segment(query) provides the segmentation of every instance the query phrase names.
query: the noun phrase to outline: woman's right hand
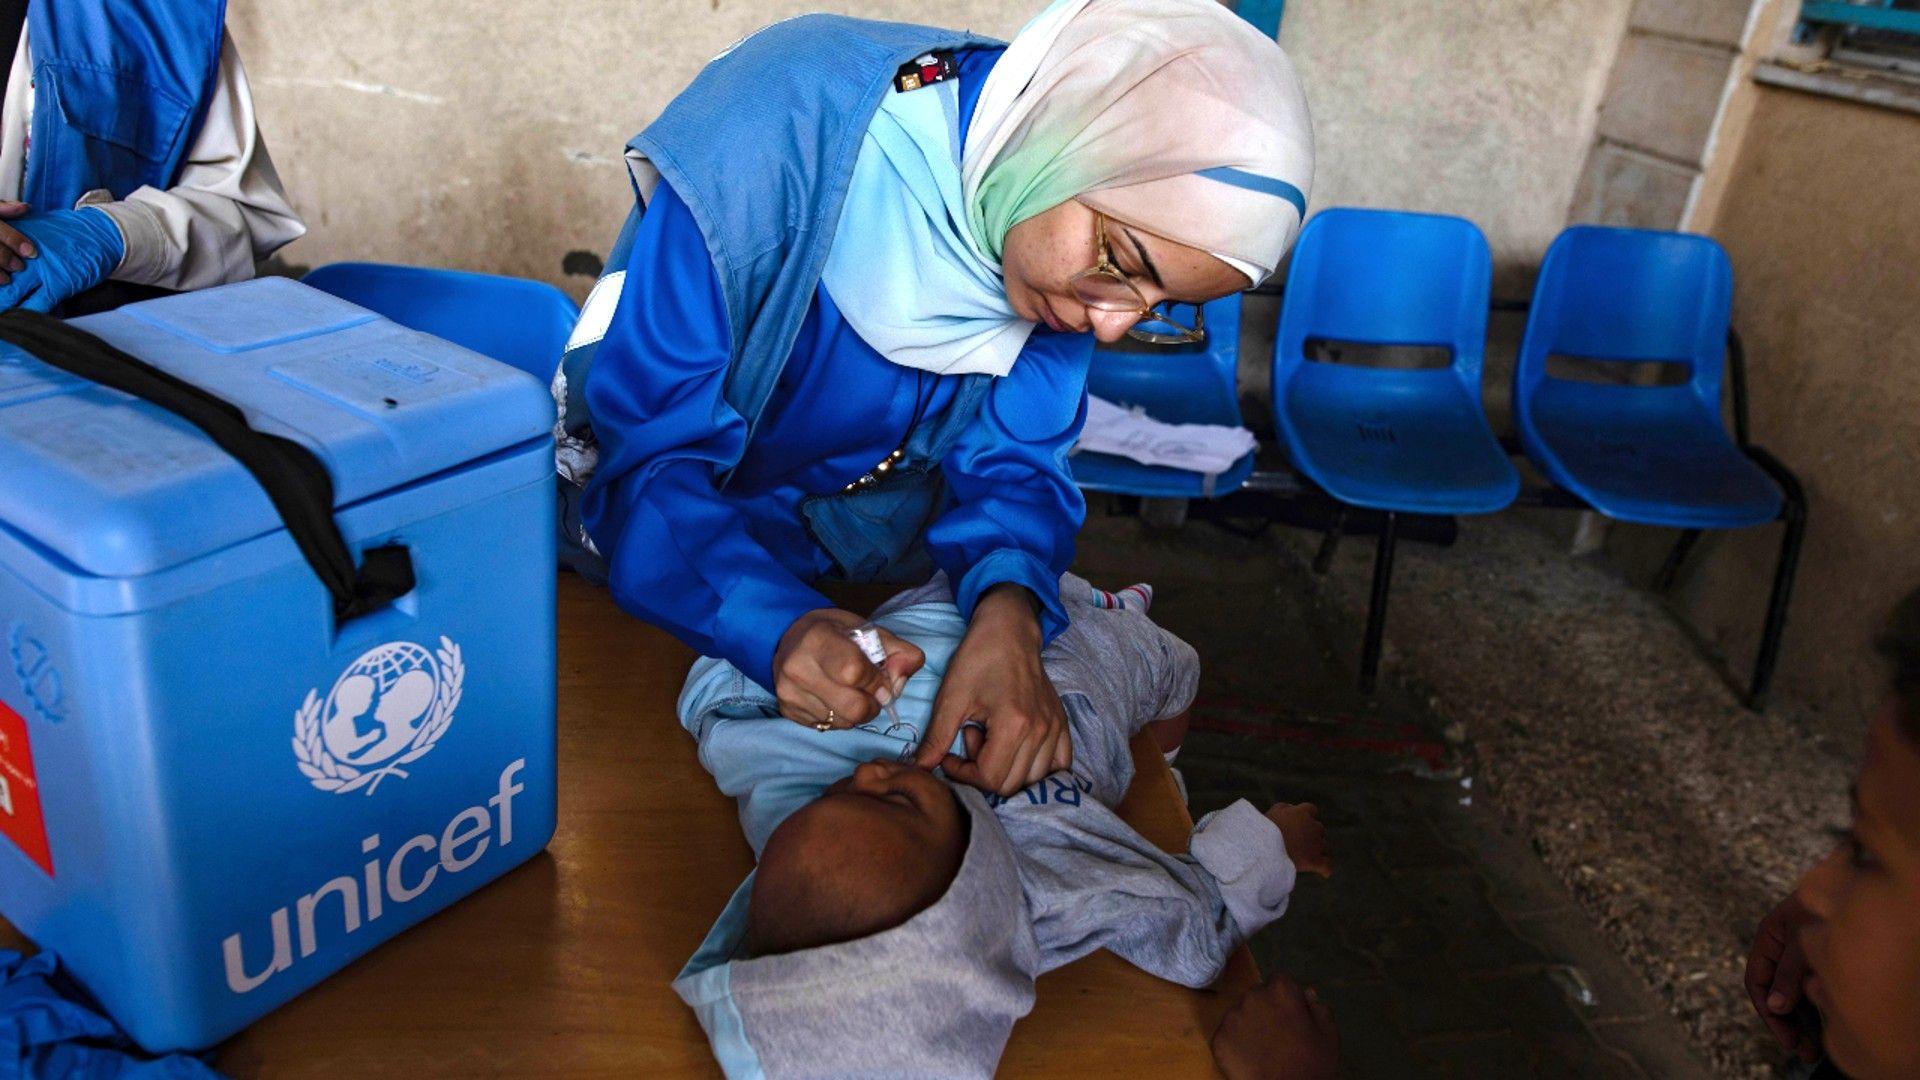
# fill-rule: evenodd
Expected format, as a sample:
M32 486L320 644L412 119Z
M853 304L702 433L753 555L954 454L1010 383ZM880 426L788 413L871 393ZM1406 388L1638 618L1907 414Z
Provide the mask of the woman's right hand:
M902 691L908 678L924 664L924 653L916 646L876 626L887 656L883 667L870 662L848 633L868 620L842 609L817 609L799 617L782 636L774 657L775 694L784 717L811 727L827 721L834 729L850 728L872 720Z

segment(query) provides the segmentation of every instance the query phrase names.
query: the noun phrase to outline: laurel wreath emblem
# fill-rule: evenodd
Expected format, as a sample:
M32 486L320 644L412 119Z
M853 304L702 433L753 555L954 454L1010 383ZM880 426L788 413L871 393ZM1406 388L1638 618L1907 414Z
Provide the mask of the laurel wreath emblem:
M460 647L443 635L436 653L437 667L436 692L431 712L403 753L376 768L362 769L333 758L320 738L321 700L316 689L310 689L295 717L295 734L291 742L299 770L320 790L343 794L364 788L370 796L384 777L396 775L405 779L409 774L401 767L416 761L432 750L449 726L462 696L465 671Z

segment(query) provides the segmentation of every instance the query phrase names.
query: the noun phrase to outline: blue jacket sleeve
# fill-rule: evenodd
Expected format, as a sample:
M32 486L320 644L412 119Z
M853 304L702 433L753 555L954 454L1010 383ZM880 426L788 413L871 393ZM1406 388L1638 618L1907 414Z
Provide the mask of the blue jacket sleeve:
M723 398L731 342L720 287L696 223L683 202L662 182L639 225L618 303L587 378L585 397L601 453L582 501L582 521L609 564L611 590L623 609L666 629L694 649L729 660L764 687L772 688L772 658L780 637L798 616L832 604L779 563L749 532L745 518L716 487L716 477L743 454L748 426Z
M1086 502L1070 476L1066 458L1085 421L1086 373L1093 350L1093 336L1036 330L1010 372L993 383L978 417L943 459L942 469L956 502L928 529L928 542L933 559L953 582L956 604L969 621L980 597L994 585L1010 581L1027 587L1041 604L1041 626L1047 642L1067 627L1068 617L1059 599L1059 578L1073 560L1076 536L1084 520Z

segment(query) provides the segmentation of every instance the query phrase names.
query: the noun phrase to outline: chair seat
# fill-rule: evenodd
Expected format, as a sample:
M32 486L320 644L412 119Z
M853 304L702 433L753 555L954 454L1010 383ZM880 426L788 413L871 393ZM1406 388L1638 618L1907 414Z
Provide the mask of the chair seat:
M1208 336L1204 344L1167 349L1096 347L1087 378L1088 393L1126 409L1140 408L1149 417L1170 424L1201 424L1237 428L1244 426L1236 394L1237 355L1242 298L1232 294L1204 305ZM1144 464L1122 456L1086 451L1074 453L1067 464L1077 486L1084 490L1152 498L1204 499L1221 497L1243 488L1254 468L1253 453L1245 456L1208 482L1204 474L1176 468Z
M1487 425L1479 404L1445 371L1367 371L1361 378L1330 365L1303 368L1290 384L1283 406L1293 465L1336 499L1363 508L1418 513L1451 514L1489 513L1508 507L1519 493L1519 477Z
M1720 424L1685 387L1632 387L1549 379L1538 389L1530 409L1533 429L1525 440L1528 455L1554 480L1609 517L1636 523L1681 528L1741 528L1777 520L1784 498L1776 483L1735 445Z
M1249 453L1224 472L1215 476L1210 489L1203 474L1161 466L1148 465L1119 456L1092 452L1080 452L1068 459L1074 481L1082 490L1159 498L1215 498L1229 494L1244 486L1254 467L1254 455Z

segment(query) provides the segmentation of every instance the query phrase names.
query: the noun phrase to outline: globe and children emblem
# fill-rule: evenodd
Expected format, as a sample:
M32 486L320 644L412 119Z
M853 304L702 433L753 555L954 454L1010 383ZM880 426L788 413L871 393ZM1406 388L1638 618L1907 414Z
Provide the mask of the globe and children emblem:
M344 793L364 788L370 795L386 776L407 777L403 767L428 753L450 725L461 696L465 673L459 647L444 636L436 653L409 641L393 641L368 650L347 667L324 698L311 689L296 714L293 747L300 771L320 790Z

